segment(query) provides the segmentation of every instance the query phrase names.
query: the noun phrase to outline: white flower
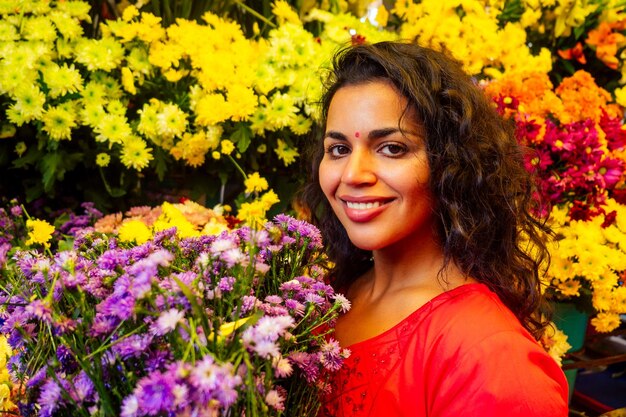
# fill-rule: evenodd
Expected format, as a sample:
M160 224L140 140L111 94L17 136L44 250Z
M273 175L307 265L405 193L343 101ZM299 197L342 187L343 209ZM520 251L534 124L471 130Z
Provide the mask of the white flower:
M284 411L284 402L285 398L276 390L270 390L265 397L265 401L267 405L279 411Z
M184 319L184 312L180 311L176 309L171 309L164 312L160 315L155 324L154 329L155 334L159 335L163 335L175 329L178 323Z
M351 304L349 300L344 296L342 294L336 293L334 297L335 302L340 304L340 310L343 314L344 313L350 310L351 306Z

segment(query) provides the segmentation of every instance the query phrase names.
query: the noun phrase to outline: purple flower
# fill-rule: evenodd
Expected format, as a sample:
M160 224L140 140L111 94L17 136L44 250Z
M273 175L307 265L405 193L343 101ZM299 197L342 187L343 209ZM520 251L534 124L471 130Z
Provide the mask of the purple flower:
M61 369L66 373L71 373L75 371L77 367L77 363L72 352L66 345L61 344L57 347L56 354L57 358L61 366Z
M113 295L109 297L96 306L96 311L103 315L116 317L122 320L126 320L134 316L136 301L134 297L129 292L121 295Z
M175 401L176 398L174 394L175 381L171 374L155 371L140 380L137 385L133 393L136 398L138 405L137 415L146 415L153 416L162 412L166 413L174 409Z
M214 254L218 254L238 247L238 243L231 237L233 236L225 235L221 235L211 243L210 248L210 253Z
M234 283L236 282L236 278L231 276L227 276L220 279L218 286L219 289L224 292L232 291L234 287Z
M12 214L14 217L18 217L22 215L23 213L21 206L17 205L10 207L11 216Z
M242 315L247 313L256 307L258 301L256 297L248 295L247 295L242 298L241 315L242 313Z
M39 415L43 417L51 417L60 404L62 403L61 388L54 380L50 379L42 386L39 397L37 401L41 408Z
M292 233L299 237L303 238L308 244L309 249L322 248L322 240L320 231L313 225L307 222L293 218L293 217L284 214L280 214L274 217L274 222L284 228L288 232Z
M152 336L148 334L141 335L137 334L133 334L118 341L112 346L111 350L123 359L127 359L131 357L139 357L147 351L152 341Z
M341 349L338 342L331 338L330 340L326 341L321 345L320 350L321 354L320 359L321 364L327 369L331 371L337 371L341 366L343 362L343 358L341 355Z
M71 398L79 404L90 400L93 396L95 387L92 381L84 371L80 371L77 377L72 380L72 384L69 393Z
M113 271L119 266L125 266L129 260L129 256L127 251L116 249L110 249L102 254L97 261L98 266L103 269Z
M107 335L111 332L116 328L120 321L119 319L111 316L107 316L102 314L95 314L92 325L90 329L90 335L96 337L102 335Z
M158 350L154 350L148 353L148 357L145 363L145 367L147 371L152 372L163 368L172 360L172 356L170 351Z
M42 384L47 378L47 374L48 366L44 365L31 377L28 380L26 384L27 388L31 388L36 387Z
M4 266L7 260L7 255L8 251L12 248L11 244L7 242L3 243L0 243L0 267Z
M265 302L272 304L279 304L283 301L281 297L276 295L269 295L265 298Z
M139 406L137 398L135 395L130 395L124 399L122 405L121 410L120 417L136 417L139 410Z
M242 382L241 377L234 373L232 364L228 363L221 365L217 364L211 356L207 355L195 365L191 371L189 378L191 385L197 389L196 394L200 396L201 401L207 403L213 399L218 400L225 409L229 407L237 400L237 393L236 389Z
M52 310L50 306L46 304L41 300L35 300L25 307L25 311L30 317L38 319L45 322L51 323L52 319Z
M307 382L311 383L316 381L319 375L319 370L318 366L319 360L319 354L302 352L294 352L288 358L302 371L303 375Z

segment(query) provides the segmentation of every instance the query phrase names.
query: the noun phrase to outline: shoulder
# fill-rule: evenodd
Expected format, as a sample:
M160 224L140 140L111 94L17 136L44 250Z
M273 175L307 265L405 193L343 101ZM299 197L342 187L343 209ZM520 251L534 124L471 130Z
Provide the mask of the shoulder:
M527 333L517 318L502 302L495 293L490 290L483 284L474 283L463 285L445 293L433 300L431 308L426 320L439 335L458 336L467 343L469 340L477 342L496 333L511 331L526 335Z
M428 331L424 370L432 385L433 404L439 412L432 415L455 415L446 413L457 409L449 404L467 401L477 405L475 411L491 416L490 411L509 411L511 415L545 416L549 415L560 416L566 407L567 397L567 384L560 368L519 322L512 312L504 305L494 293L481 284L472 284L451 292L432 308L427 321Z

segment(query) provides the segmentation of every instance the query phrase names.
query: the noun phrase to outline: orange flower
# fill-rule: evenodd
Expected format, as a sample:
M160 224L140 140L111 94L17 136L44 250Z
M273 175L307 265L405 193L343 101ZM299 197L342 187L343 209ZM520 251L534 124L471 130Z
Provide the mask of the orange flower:
M519 113L530 114L543 118L556 109L562 108L559 98L552 92L553 86L546 73L527 72L522 74L508 75L506 74L501 78L490 83L485 86L486 93L491 97L514 97L519 103L517 112L514 111L506 116Z
M561 100L563 107L562 111L555 111L553 112L562 123L570 123L587 119L599 122L604 112L613 114L614 110L608 103L612 101L612 97L610 93L596 84L594 79L588 72L580 70L570 77L563 79L561 83L555 91Z
M596 56L606 65L612 69L618 69L619 61L616 56L618 49L618 47L622 45L626 39L621 33L614 31L615 30L620 30L624 25L624 21L610 23L602 22L597 29L592 30L588 33L588 37L586 41L587 45L595 46L596 52Z
M582 64L586 64L586 58L584 54L582 44L578 41L575 46L572 48L564 50L558 50L557 52L560 57L564 59L569 60L575 59Z

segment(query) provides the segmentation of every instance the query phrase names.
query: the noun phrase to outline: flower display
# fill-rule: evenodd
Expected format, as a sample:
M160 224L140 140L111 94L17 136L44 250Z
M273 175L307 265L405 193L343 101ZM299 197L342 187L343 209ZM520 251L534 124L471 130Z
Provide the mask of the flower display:
M607 197L623 188L624 178L626 134L622 127L622 109L613 102L609 93L595 84L590 74L580 71L564 81L555 89L545 74L531 73L514 76L506 76L485 85L485 91L494 99L501 113L515 121L518 140L533 150L527 154L526 164L529 170L537 174L539 194L536 199L543 204L537 215L546 216L553 206L566 206L572 219L588 219L603 212L602 207Z
M606 332L616 329L620 324L620 314L626 313L626 286L622 285L626 268L626 207L609 198L603 208L604 213L589 220L580 220L572 219L568 216L566 207L555 207L553 211L553 227L559 238L551 249L552 260L548 272L551 282L548 290L555 299L575 299L587 304L593 315L591 323L598 332Z
M6 334L8 345L0 344L1 361L13 350L7 369L0 374L0 400L6 400L7 375L22 392L14 400L22 415L53 416L92 414L129 417L167 415L317 415L316 392L330 389L323 376L337 369L349 352L340 348L328 333L336 316L350 307L348 301L324 282L320 234L312 225L281 214L259 228L244 226L211 235L180 236L177 227L159 228L163 214L176 209L169 202L155 219L151 209L138 207L125 214L117 233L97 231L103 218L92 212L90 223L75 227L86 215L58 218L58 229L73 230L73 245L64 250L58 249L64 234L44 243L57 250L46 252L17 245L20 235L4 235L3 244L9 245L12 256L3 269L3 284L0 290L2 333ZM147 227L146 219L152 219L151 234L144 242L123 238L123 226L135 221ZM8 230L22 230L22 241L26 236L24 213L2 211ZM183 218L206 223L206 213L196 207Z
M276 181L295 173L300 147L313 124L321 82L317 70L330 58L333 50L351 40L355 30L370 41L397 38L394 33L380 30L350 15L335 15L316 10L307 18L324 24L326 28L318 37L306 30L297 13L285 2L277 1L274 6L276 23L265 38L254 39L245 36L239 24L207 11L199 21L180 19L165 29L159 17L127 6L120 19L106 21L100 27L102 38L94 39L84 36L80 25L88 20L89 5L81 1L40 3L33 0L18 9L0 9L4 31L0 30L0 100L3 104L5 141L0 144L20 143L10 149L19 155L13 166L19 168L37 168L44 187L23 183L32 195L51 194L67 174L78 173L77 186L89 189L93 184L81 185L80 171L98 170L106 193L113 197L126 195L134 181L143 182L146 172L163 183L169 170L204 170L199 174L214 181L194 184L201 194L215 194L215 188L237 174L227 156L233 156L245 171L276 170L268 173Z

